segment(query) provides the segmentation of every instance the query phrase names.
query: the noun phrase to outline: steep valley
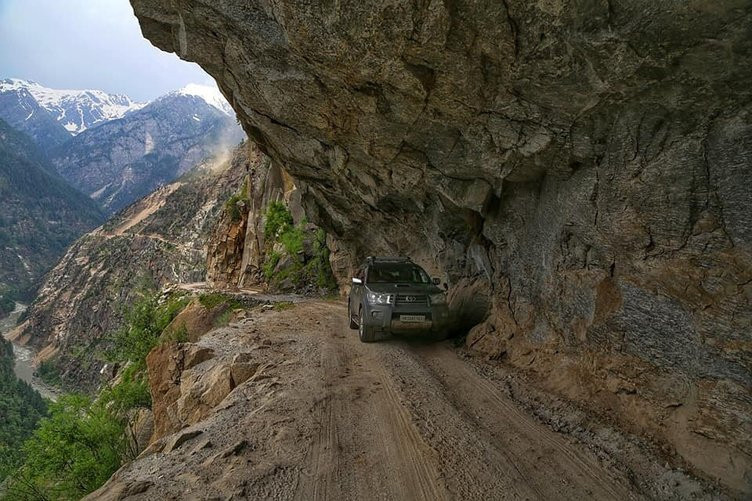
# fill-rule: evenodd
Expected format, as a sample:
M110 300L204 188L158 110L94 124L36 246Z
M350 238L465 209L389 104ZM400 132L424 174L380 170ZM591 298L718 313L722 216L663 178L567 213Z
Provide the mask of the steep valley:
M12 311L16 299L30 302L45 275L74 240L103 222L105 218L181 176L204 159L224 155L242 140L243 135L228 104L215 88L191 84L148 103L135 103L127 97L94 90L63 90L47 88L35 82L17 79L0 80L0 234L0 317Z
M0 318L14 309L15 300L27 301L31 299L45 272L52 267L72 241L82 234L94 228L104 220L104 216L95 203L66 183L56 172L45 156L28 136L11 128L6 122L0 120L0 234Z
M147 290L159 289L168 284L205 281L206 275L207 242L224 208L224 202L241 189L248 167L250 145L239 146L230 158L214 158L199 165L176 181L166 185L122 211L101 227L79 239L47 276L36 299L30 306L25 320L10 334L14 341L34 347L40 353L36 363L50 359L66 387L93 390L99 386L103 361L101 356L103 337L117 330L128 307Z

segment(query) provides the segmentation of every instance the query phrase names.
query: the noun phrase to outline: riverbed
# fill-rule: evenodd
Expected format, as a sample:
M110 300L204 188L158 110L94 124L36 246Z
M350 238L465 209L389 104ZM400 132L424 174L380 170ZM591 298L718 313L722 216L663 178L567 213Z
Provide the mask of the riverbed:
M34 371L33 360L35 354L33 350L27 347L13 343L13 349L15 361L14 372L18 378L28 383L44 397L49 399L55 401L59 395L57 391L49 387L38 378L34 376ZM16 309L7 317L0 320L0 335L4 336L15 326L18 319L22 313L26 310L26 306L20 303L16 303Z

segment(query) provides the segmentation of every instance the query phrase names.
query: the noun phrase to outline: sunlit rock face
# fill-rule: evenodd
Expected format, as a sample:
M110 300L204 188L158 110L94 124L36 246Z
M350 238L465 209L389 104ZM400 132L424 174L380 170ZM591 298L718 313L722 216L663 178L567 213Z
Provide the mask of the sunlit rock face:
M752 139L750 6L744 2L588 1L415 1L305 2L301 0L205 1L131 0L145 36L157 46L199 64L215 77L249 135L296 179L309 218L335 235L335 269L343 275L366 254L407 253L448 282L458 300L466 300L456 284L465 284L468 291L489 290L489 319L467 337L474 350L536 370L549 386L624 423L636 432L656 436L700 471L737 490L750 491L752 324Z

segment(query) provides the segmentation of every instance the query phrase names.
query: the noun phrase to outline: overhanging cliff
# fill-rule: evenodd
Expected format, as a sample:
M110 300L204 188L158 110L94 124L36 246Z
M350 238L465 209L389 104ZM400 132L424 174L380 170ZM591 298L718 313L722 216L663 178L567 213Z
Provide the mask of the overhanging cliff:
M699 470L737 489L750 489L752 456L752 191L752 111L751 98L752 8L747 2L580 1L574 2L420 1L304 2L300 0L210 1L131 0L145 36L159 47L199 64L216 79L250 136L296 179L308 217L334 236L335 271L345 278L348 268L367 253L406 253L446 278L460 301L464 291L489 290L489 318L470 333L467 343L482 353L536 370L550 387L615 419L636 433L653 435Z

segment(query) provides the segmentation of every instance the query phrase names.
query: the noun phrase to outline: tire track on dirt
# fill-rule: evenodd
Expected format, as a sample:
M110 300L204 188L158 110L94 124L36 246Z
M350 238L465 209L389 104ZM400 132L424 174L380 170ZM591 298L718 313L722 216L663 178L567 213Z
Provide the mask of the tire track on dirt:
M407 499L438 500L447 499L444 486L440 483L440 474L437 470L434 457L437 453L426 444L412 422L411 415L402 404L390 378L383 370L380 375L386 398L383 405L378 405L382 420L389 426L382 427L382 438L386 445L390 444L398 448L393 458L400 463L398 470L401 474L402 479L401 484L405 486Z
M442 385L454 406L467 414L476 416L475 422L479 432L487 432L502 446L504 451L531 488L542 498L549 498L558 496L575 498L582 496L599 499L635 499L635 495L629 491L628 480L604 469L595 457L587 457L561 438L515 406L489 381L476 373L473 368L444 346L435 345L415 347L411 350Z
M390 378L369 355L370 347L360 344L355 338L343 336L341 329L323 336L320 363L324 396L316 405L315 413L319 426L306 458L306 465L301 472L296 499L393 499L442 500L446 498L435 464L435 453L423 441L393 386Z

